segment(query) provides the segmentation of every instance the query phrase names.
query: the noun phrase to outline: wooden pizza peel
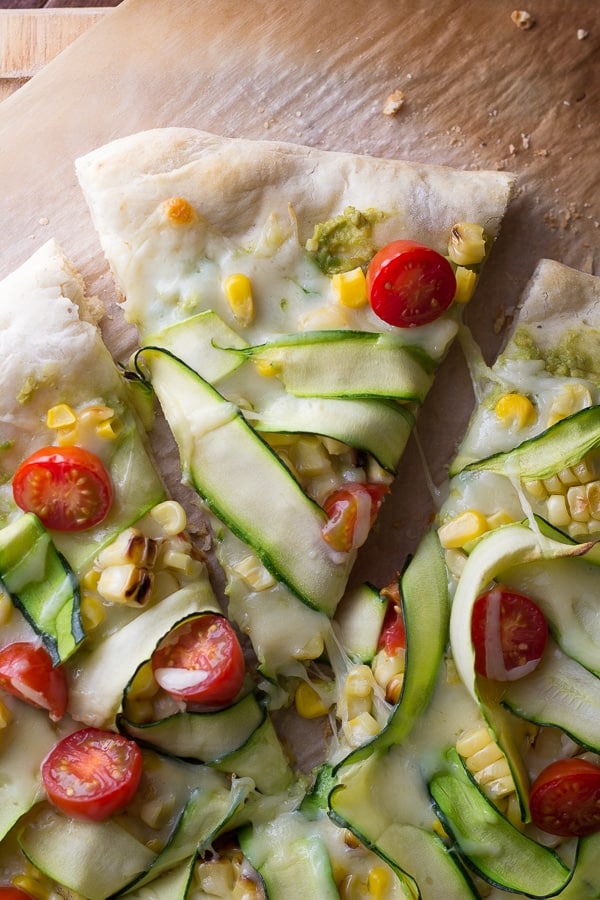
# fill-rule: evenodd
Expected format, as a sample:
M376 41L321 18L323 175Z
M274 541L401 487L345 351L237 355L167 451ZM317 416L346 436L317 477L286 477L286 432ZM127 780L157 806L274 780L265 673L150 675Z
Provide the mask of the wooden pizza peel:
M229 136L281 139L320 147L469 168L505 169L518 175L518 189L466 320L491 361L501 346L517 300L539 257L551 257L597 275L599 267L600 190L598 168L600 109L600 23L595 0L536 0L525 7L534 24L526 29L513 21L514 0L427 0L416 5L408 0L344 0L324 5L321 0L257 0L252 5L226 0L126 0L92 26L0 106L0 275L5 275L51 236L56 237L108 309L103 331L116 359L125 360L135 340L122 321L111 281L74 174L74 158L101 144L140 129L172 125L194 126ZM449 356L422 415L394 491L360 557L355 577L382 585L391 578L414 547L440 499L445 471L473 404L468 380L458 347ZM177 460L161 428L155 445L168 482L177 482ZM400 90L404 100L394 116L383 113L388 95Z

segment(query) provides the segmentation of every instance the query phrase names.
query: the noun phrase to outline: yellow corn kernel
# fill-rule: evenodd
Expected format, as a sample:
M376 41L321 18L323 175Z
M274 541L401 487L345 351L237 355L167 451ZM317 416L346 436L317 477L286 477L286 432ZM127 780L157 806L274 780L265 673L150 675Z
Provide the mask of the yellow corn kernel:
M90 592L96 590L98 582L101 573L96 569L90 569L81 576L80 581L80 590Z
M114 440L119 436L122 426L119 420L113 417L113 419L102 421L96 427L96 433L98 437L108 440Z
M11 722L13 717L11 711L1 698L0 701L0 729L6 728Z
M480 225L473 223L461 222L453 225L448 245L448 253L451 260L460 266L466 266L480 263L485 257L485 241L483 229Z
M379 651L374 657L371 664L374 677L377 683L385 689L390 681L397 676L405 673L405 651L402 649L397 653L390 655L384 650Z
M378 723L375 719L369 712L363 711L342 725L344 734L349 744L354 747L359 746L377 735L380 730Z
M305 660L311 660L318 659L323 653L325 648L322 636L319 634L314 634L304 645L293 652L293 658L300 661Z
M505 510L498 510L487 517L487 523L490 529L492 530L507 524L514 522L514 518Z
M150 569L155 564L158 554L159 544L154 540L147 537L135 528L131 527L120 533L113 542L108 545L99 553L95 563L97 568L104 569L109 567L130 564Z
M227 277L223 283L223 287L227 301L236 320L240 325L245 326L250 325L254 317L254 304L252 290L252 286L249 278L244 274L238 272Z
M567 493L567 505L572 519L577 522L587 522L591 517L586 487L585 485L575 485L568 488Z
M349 307L344 307L340 304L331 304L311 310L299 317L298 324L298 330L302 331L315 330L327 330L348 327L349 321L348 316L346 311Z
M592 398L588 388L584 384L577 384L566 385L555 398L550 408L547 426L550 426L572 414L592 405Z
M295 469L300 474L309 477L331 472L331 463L327 453L321 441L317 438L300 438L294 445L291 452L291 456Z
M566 468L557 473L557 476L561 482L563 484L568 487L575 485L580 484L580 480L574 468Z
M309 683L303 681L299 685L295 693L295 704L296 710L301 717L305 719L309 719L318 718L327 714L328 708L319 694Z
M253 360L257 373L264 377L270 378L278 376L281 370L281 364L275 359L262 359L258 357Z
M208 860L199 860L195 870L195 879L204 894L209 896L220 897L232 897L235 888L236 874L233 865L229 859L222 857Z
M87 634L94 630L105 619L105 610L101 602L96 595L86 591L81 591L80 612L84 631Z
M448 837L448 835L439 819L435 818L432 823L432 831L445 841Z
M46 418L46 423L48 428L55 429L71 428L77 423L77 416L71 407L64 403L55 405L48 410Z
M158 504L150 510L150 517L160 526L167 536L174 536L184 531L187 525L187 518L186 513L181 504L173 500L168 500Z
M470 757L487 746L491 740L491 736L488 729L483 725L477 725L467 730L460 735L456 742L456 750L461 757L466 758Z
M151 664L148 662L139 667L132 680L128 693L128 697L134 697L137 699L149 699L155 696L158 690L158 684L154 676Z
M541 478L536 480L530 480L523 482L523 486L529 495L538 500L545 500L548 496L548 492Z
M570 525L571 517L567 506L566 497L561 494L551 494L546 503L546 512L549 522L559 528Z
M185 198L179 197L175 197L165 201L163 208L165 217L171 224L181 226L190 224L195 220L196 216L195 210L189 202Z
M558 475L553 475L543 480L544 486L549 494L566 494L566 487L559 478Z
M495 405L495 411L496 415L507 427L518 430L521 430L535 421L536 415L535 407L529 398L522 394L516 393L509 393L502 396Z
M357 665L347 675L344 687L344 696L363 699L371 696L373 691L374 678L371 669L365 665Z
M454 302L461 304L466 304L471 300L477 281L477 275L475 271L462 266L458 266L455 271L456 285L456 289L454 297Z
M365 274L360 266L354 269L346 272L336 273L332 276L332 285L337 301L344 306L352 308L359 308L366 305L368 301L367 295Z
M368 887L371 900L385 900L390 886L390 876L388 870L381 866L375 866L369 871L368 878Z
M12 885L21 890L36 900L49 900L53 893L51 883L42 876L38 877L26 874L18 874L12 878Z
M388 703L392 704L396 704L400 698L402 692L404 681L404 673L400 673L389 680L385 688L385 698Z
M257 591L265 590L273 586L276 582L274 578L261 562L255 555L251 554L243 559L234 566L235 571L239 574L250 587Z
M444 549L457 549L480 536L489 530L489 526L486 517L477 510L469 509L459 514L442 525L438 530L438 535L441 545Z
M493 800L499 800L515 792L515 787L513 779L510 773L496 778L485 779L480 781L479 775L474 776L480 784L486 795Z
M14 609L13 603L9 594L6 590L3 585L0 585L0 626L8 624L11 620Z
M503 753L499 746L493 741L488 732L488 742L482 747L473 753L466 756L469 770L474 773L481 773L503 758Z

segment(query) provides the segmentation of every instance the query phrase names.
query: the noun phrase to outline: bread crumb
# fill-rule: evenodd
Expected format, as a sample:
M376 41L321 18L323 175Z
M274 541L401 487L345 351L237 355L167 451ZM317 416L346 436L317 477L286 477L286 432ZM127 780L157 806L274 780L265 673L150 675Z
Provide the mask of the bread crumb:
M406 97L402 90L396 90L388 95L383 107L383 114L389 116L395 116L400 110L405 103Z
M38 220L40 226L45 226L49 224L49 220L47 217L43 216Z
M581 28L577 30L577 39L579 40L583 40L589 37L589 31Z
M527 30L531 28L535 25L535 21L529 12L522 10L514 10L511 14L511 19L516 26L523 30Z
M530 135L525 134L521 132L521 141L522 147L524 150L528 150L530 146Z

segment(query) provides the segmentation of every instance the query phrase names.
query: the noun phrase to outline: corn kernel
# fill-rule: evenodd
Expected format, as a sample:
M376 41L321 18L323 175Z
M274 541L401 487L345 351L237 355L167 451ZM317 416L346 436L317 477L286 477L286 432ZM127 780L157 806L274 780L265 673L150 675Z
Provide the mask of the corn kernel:
M371 900L385 900L390 884L390 878L388 870L381 866L375 866L369 871L368 878L368 887Z
M390 679L385 689L385 697L387 702L391 704L396 704L399 700L402 692L404 681L404 673L399 673L399 674Z
M299 685L295 693L295 704L296 710L301 717L305 719L309 719L318 718L327 714L329 708L324 702L319 693L308 683L303 681Z
M191 204L185 198L175 197L165 201L163 206L165 217L171 224L179 226L188 225L192 223L196 217L195 211Z
M582 522L586 522L591 518L587 493L585 485L576 485L568 488L567 493L567 505L571 516L575 521Z
M154 676L152 667L150 663L145 663L139 667L133 678L129 688L128 697L134 697L137 699L148 699L154 697L158 690L158 685Z
M497 417L508 427L512 429L521 430L535 421L536 414L534 405L529 398L522 394L516 393L508 393L501 397L497 402L495 406L495 412Z
M587 387L582 384L574 384L563 387L553 402L550 409L547 426L550 426L572 414L592 405L592 397Z
M553 494L548 499L546 505L547 518L549 522L557 527L569 526L571 519L567 505L565 496L561 494Z
M489 530L487 519L478 510L470 509L459 514L442 525L438 530L438 535L441 545L445 549L456 549L462 547L470 541L480 536Z
M71 407L65 403L61 403L49 409L47 413L46 422L48 428L55 429L60 429L73 426L77 423L77 418L75 413Z
M293 654L294 659L299 660L310 660L317 659L324 653L324 644L322 636L319 634L315 634L301 647L296 650Z
M374 677L378 684L385 689L390 681L395 677L405 672L405 653L403 649L397 653L390 655L381 649L374 657L371 665Z
M93 594L86 591L82 591L80 605L80 611L84 632L88 634L101 624L105 617L105 610L100 600Z
M173 536L183 532L187 525L187 518L186 513L181 504L173 500L168 500L158 504L150 510L150 514L151 518L160 525L164 532L169 536Z
M448 835L440 821L436 818L432 823L432 831L444 840L448 839Z
M574 468L566 468L557 473L557 476L561 482L563 484L568 487L569 486L580 484L579 478Z
M140 809L140 817L143 822L151 828L158 829L164 826L168 821L173 812L175 805L175 797L171 795L166 797L155 798L144 803Z
M475 726L462 733L456 741L456 750L462 758L469 758L489 744L491 739L490 733L486 727L482 725L480 726Z
M346 310L349 308L338 304L331 303L331 304L311 310L299 317L298 324L298 330L302 331L313 330L318 330L341 329L348 327L349 321Z
M273 586L276 582L274 578L258 558L254 555L249 555L234 566L235 571L239 574L250 587L257 591L265 590Z
M0 584L0 626L8 624L11 620L14 609L12 600L9 594L6 590L3 585Z
M529 495L538 500L545 500L548 496L548 492L541 478L536 480L529 480L524 482L523 485Z
M454 298L454 303L466 304L471 300L477 281L477 276L475 271L462 266L458 266L455 271L456 287Z
M453 225L448 245L448 253L451 260L461 266L466 266L480 263L485 257L485 241L483 229L480 225L473 223L461 222Z
M585 484L586 496L591 518L600 519L600 481L593 481Z
M332 277L332 285L337 301L346 307L355 308L359 308L366 305L368 301L367 295L365 274L360 266L350 271L339 273L335 273Z
M467 759L469 768L473 772L481 772L498 761L503 758L503 753L499 747L490 737L488 732L488 742L482 747L473 753L468 755Z
M378 723L375 719L369 712L364 711L343 724L343 732L349 744L354 747L359 746L377 735L380 730Z
M365 698L370 697L373 691L373 676L371 671L367 665L360 665L355 667L348 673L344 688L344 694L356 698Z
M549 494L566 494L566 490L565 486L558 477L557 475L553 475L543 480L544 486Z
M482 787L487 796L493 800L497 800L515 792L515 785L512 777L509 773L508 775L482 783Z
M253 360L257 373L264 377L270 378L278 376L281 371L281 365L276 359L262 359L258 357Z
M131 564L110 566L104 569L100 576L97 587L98 593L105 599L111 602L130 604L137 607L144 606L150 597L152 588L152 577L149 572Z
M254 317L254 304L252 291L252 287L249 277L241 273L236 273L227 277L223 283L223 287L227 301L236 320L240 325L245 326L250 325Z

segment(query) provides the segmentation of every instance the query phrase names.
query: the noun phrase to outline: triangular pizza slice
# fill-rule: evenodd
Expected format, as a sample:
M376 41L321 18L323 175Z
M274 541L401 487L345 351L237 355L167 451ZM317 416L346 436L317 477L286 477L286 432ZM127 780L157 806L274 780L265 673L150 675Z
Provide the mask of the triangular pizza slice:
M184 478L194 485L212 519L219 559L226 573L230 614L251 638L264 673L270 677L297 672L306 661L318 658L331 638L330 620L343 594L353 562L393 478L414 419L458 326L461 306L471 296L480 269L496 236L514 184L511 175L499 172L460 171L270 142L227 139L195 130L170 128L133 135L100 148L77 162L78 175L122 299L126 318L137 325L143 350L136 358L137 369L150 379L179 446Z

